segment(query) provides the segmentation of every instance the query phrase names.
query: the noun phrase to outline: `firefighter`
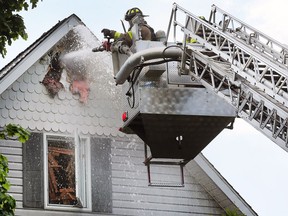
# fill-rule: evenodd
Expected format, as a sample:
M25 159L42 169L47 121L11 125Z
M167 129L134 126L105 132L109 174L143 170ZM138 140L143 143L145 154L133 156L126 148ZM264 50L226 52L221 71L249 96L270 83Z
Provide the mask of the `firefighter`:
M140 9L135 7L128 10L125 15L125 20L129 22L129 26L128 32L124 33L120 33L114 30L107 29L105 28L101 31L104 35L104 37L108 37L113 38L116 42L116 40L125 42L129 47L131 47L133 43L132 38L132 33L131 29L133 26L132 19L137 15L144 17L145 17ZM152 41L156 40L156 35L155 37L154 29L148 25L146 21L143 18L143 22L139 24L139 27L141 31L141 36L142 40L152 40Z

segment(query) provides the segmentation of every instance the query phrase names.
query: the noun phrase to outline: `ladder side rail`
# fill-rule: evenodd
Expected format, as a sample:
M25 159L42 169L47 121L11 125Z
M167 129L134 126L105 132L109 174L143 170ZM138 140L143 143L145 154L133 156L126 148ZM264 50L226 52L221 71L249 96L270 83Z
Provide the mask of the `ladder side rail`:
M283 76L276 71L272 68L266 65L262 65L260 61L258 61L256 57L250 56L246 62L235 64L235 59L231 67L236 73L251 83L260 88L264 91L269 95L284 104L287 104L288 95L287 86L288 86L287 77ZM243 55L247 54L239 49L238 53ZM274 79L277 78L277 80Z
M211 13L213 17L213 24L216 25L216 13L220 13L221 19L219 20L223 20L222 24L222 28L223 32L231 32L231 29L235 33L237 37L246 39L248 43L247 44L253 45L253 47L257 49L261 52L267 55L271 60L275 60L277 61L287 68L287 64L288 50L283 44L274 39L260 31L249 25L237 18L223 10L215 5L212 5ZM225 24L224 20L231 23L233 25ZM238 27L235 24L235 22L239 24Z
M280 63L280 65L281 63L283 68L287 68L287 53L284 53L282 49L282 51L277 51L272 47L274 47L270 40L265 43L260 41L262 39L259 39L259 35L254 33L247 33L244 31L236 31L231 35L235 35L235 38L242 40L243 40L249 45L250 45L256 50L260 53L265 55L267 57L272 61L276 61Z
M242 88L241 89L246 92L250 92L251 96L252 97L257 101L261 101L265 102L265 106L271 110L277 110L277 115L281 116L282 119L284 119L288 118L288 108L276 101L272 98L266 95L265 94L265 93L258 89L253 86L245 80L242 80L241 83L242 84Z
M288 95L288 89L287 72L272 62L268 60L254 51L247 48L246 44L242 42L236 41L232 38L224 34L220 30L215 28L201 19L197 19L196 22L201 22L203 32L203 36L208 28L211 36L213 33L216 41L212 45L208 38L203 38L198 35L191 29L185 29L185 26L177 22L177 23L183 30L185 34L193 35L197 40L200 44L204 44L206 47L225 59L233 63L235 71L240 75L264 90L273 97L278 98L276 99L283 103L287 103ZM253 64L254 69L249 69L246 61L242 58L242 63L239 58L238 61L235 57L235 52L239 52L242 56L247 55L254 60L250 60ZM268 71L270 71L271 75L270 77L278 77L278 82L272 81L274 80L269 80L265 74ZM225 50L221 49L224 44L219 42L228 42L228 50L225 46ZM259 68L259 64L265 65L265 69L261 71ZM191 17L192 20L196 17Z
M201 28L204 32L211 31L215 36L220 38L214 42L217 42L226 40L231 44L236 45L247 54L252 53L249 55L257 56L257 59L265 64L270 66L275 70L279 71L283 77L288 75L286 69L285 69L277 62L273 62L269 60L262 55L258 52L252 49L245 43L243 41L235 40L235 37L226 34L222 31L210 23L210 22L203 20L196 16L183 9L186 14L196 23L197 23L203 27ZM207 37L205 41L205 36L201 37L199 36L195 30L185 28L185 24L182 24L176 20L174 22L175 27L177 24L182 30L186 34L193 34L194 38L200 41L198 42L205 44L209 43L208 38ZM220 47L216 47L218 48L218 49L214 51L219 51ZM182 9L179 5L177 8ZM223 44L222 42L221 45ZM214 45L213 48L215 47ZM231 57L231 52L230 55Z
M169 22L168 27L166 33L167 31L165 43L166 45L168 43L168 39L170 34L171 27L173 18L176 12L175 11L175 7L173 7L171 13Z
M280 138L280 136L273 137L273 134L271 138L271 131L270 129L265 127L261 129L259 129L259 123L257 120L253 119L250 120L248 115L244 112L238 112L238 116L252 126L263 134L280 147L287 152L288 152L287 147L288 147L287 143L288 141L287 139L287 135L285 135L284 134L284 138ZM286 134L287 134L287 119L286 121Z
M288 113L287 109L280 104L274 103L270 101L267 97L256 90L247 83L242 83L240 98L243 100L239 100L238 116L245 120L245 121L249 123L255 128L264 134L283 149L288 152ZM244 95L248 96L249 99L247 101Z
M236 111L238 108L239 95L239 91L242 83L237 80L231 79L231 78L225 69L218 65L206 56L196 51L192 51L188 64L189 64L189 74L196 80L200 81L202 85L208 89L215 92L219 96L224 99L230 104L235 107Z
M287 136L288 132L288 111L286 107L271 98L267 96L259 90L255 90L255 87L251 86L246 80L241 80L239 86L239 80L235 81L231 80L223 73L223 69L200 53L192 52L189 64L190 71L190 75L202 83L206 87L230 103L237 111L238 116L242 118L264 134L270 139L286 151L288 151L288 140ZM226 83L219 82L224 79ZM226 91L222 89L220 88L226 88Z
M174 2L173 7L171 13L169 22L167 30L166 39L167 40L163 43L165 44L169 43L168 42L171 28L173 28L173 40L175 44L176 42L176 34L177 18L177 4L175 3Z

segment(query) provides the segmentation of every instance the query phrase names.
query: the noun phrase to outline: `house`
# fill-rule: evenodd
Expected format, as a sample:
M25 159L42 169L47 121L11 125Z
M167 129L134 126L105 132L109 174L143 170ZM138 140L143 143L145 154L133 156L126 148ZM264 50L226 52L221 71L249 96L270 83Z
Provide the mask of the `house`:
M0 71L0 127L10 123L18 124L32 132L28 142L22 145L18 141L8 140L0 140L0 152L8 157L10 170L9 179L12 185L10 192L17 201L16 215L108 215L222 215L226 208L237 209L246 215L257 215L247 203L201 154L184 167L185 187L154 187L148 186L146 167L143 163L144 159L144 144L139 138L133 135L125 135L118 130L121 125L120 101L118 92L122 90L114 84L111 60L109 52L93 53L91 49L101 44L98 40L74 13L54 26ZM167 179L175 183L179 178L179 170L172 167L156 168L152 175L156 179Z

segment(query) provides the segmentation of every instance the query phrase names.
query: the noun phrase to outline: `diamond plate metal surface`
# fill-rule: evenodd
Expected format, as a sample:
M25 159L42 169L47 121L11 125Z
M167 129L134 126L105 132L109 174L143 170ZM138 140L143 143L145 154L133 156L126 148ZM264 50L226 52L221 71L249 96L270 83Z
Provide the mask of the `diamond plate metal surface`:
M209 116L235 116L236 113L234 108L225 101L208 91L204 88L166 88L162 89L150 88L141 88L141 102L140 107L141 113L158 114L188 115Z

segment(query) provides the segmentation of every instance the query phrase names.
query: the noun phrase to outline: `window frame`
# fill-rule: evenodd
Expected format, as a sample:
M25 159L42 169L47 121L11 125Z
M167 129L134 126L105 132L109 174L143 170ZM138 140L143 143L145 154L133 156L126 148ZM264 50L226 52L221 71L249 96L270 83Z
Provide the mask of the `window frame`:
M74 136L70 134L62 134L48 133L44 133L44 138L43 142L44 146L43 150L44 156L44 209L59 210L71 211L84 212L90 212L92 211L91 176L91 166L90 143L90 137L86 136L79 136L76 132ZM55 204L49 204L49 186L48 177L49 179L48 172L48 143L49 139L54 138L61 140L66 137L74 140L75 150L75 180L76 196L80 198L84 207L82 208L77 207L69 205ZM80 164L85 165L85 169L80 169ZM85 175L85 179L83 179L83 174ZM82 159L80 158L82 154ZM85 189L82 188L85 187Z

